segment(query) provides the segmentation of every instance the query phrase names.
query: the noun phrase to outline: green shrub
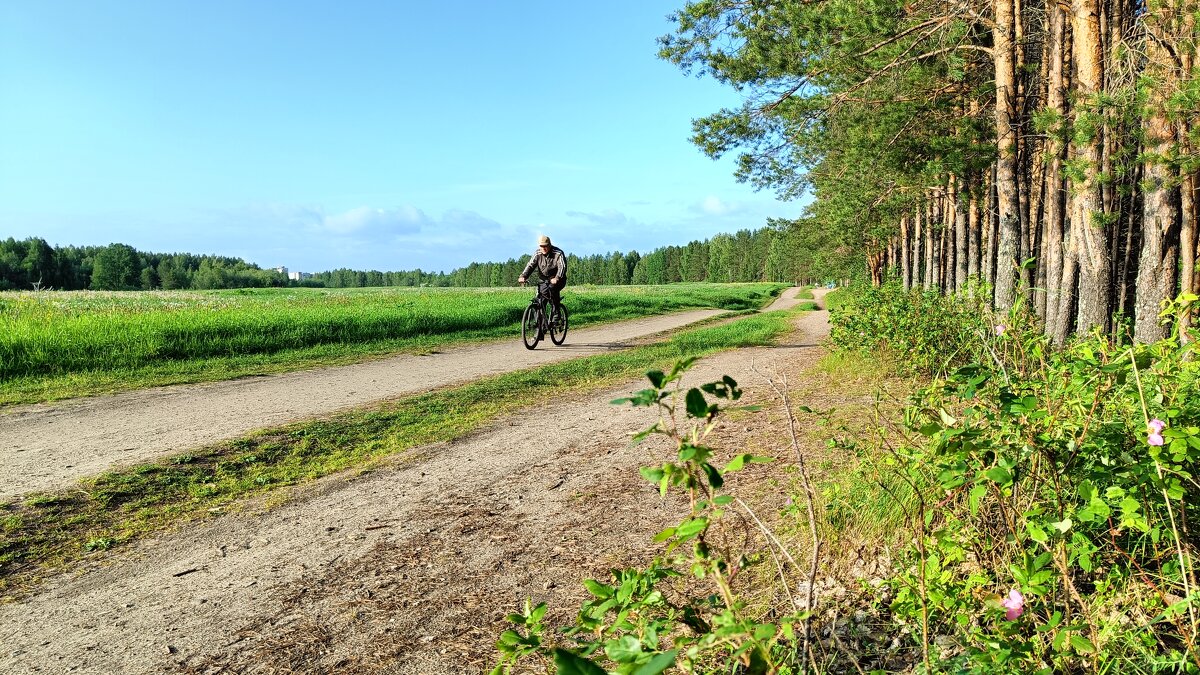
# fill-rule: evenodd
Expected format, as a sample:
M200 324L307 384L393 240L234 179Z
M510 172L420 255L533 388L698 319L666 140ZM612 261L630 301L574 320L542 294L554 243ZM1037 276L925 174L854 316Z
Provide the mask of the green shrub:
M916 392L903 417L907 442L882 452L889 483L904 482L917 497L907 513L908 545L897 558L890 609L897 631L906 626L923 651L929 669L941 672L1080 672L1115 666L1120 672L1200 672L1196 562L1200 530L1189 518L1189 505L1200 503L1200 401L1196 393L1200 368L1176 338L1151 345L1121 345L1097 336L1077 340L1063 350L1054 350L1029 320L1016 313L1000 324L969 303L886 288L859 293L836 324L841 344L885 351L912 370L947 373ZM948 351L935 353L939 339Z

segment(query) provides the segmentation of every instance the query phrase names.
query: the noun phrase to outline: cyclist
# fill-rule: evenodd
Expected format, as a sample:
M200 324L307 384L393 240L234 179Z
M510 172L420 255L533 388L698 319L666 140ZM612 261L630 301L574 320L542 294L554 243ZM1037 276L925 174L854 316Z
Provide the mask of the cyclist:
M552 245L550 238L544 234L539 237L538 249L531 257L518 279L519 284L525 284L527 277L536 267L542 279L548 283L548 290L555 312L561 304L561 291L566 285L567 262L565 252L561 249ZM539 294L544 292L539 286Z

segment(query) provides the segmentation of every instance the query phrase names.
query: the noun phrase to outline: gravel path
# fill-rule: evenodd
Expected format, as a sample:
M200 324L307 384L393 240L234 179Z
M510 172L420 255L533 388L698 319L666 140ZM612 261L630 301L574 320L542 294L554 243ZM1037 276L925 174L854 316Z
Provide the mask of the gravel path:
M53 579L27 599L0 607L0 673L319 672L484 673L503 616L526 597L572 601L582 574L598 575L647 543L657 529L678 516L679 506L657 501L655 490L635 475L650 449L629 447L628 436L655 421L651 409L612 406L607 402L645 385L634 382L527 412L457 442L420 449L379 470L357 476L348 471L294 491L292 499L280 507L262 503L137 544L86 571ZM822 351L818 344L829 333L825 311L802 315L792 344L727 352L702 360L688 376L693 384L731 374L743 384L749 404L771 395L762 374L813 365ZM629 324L576 334L574 349L535 351L533 358L561 358L611 347L611 342L595 335L630 336ZM459 350L456 359L480 350L496 352L478 374L514 368L526 350L506 344ZM319 389L344 376L341 369L270 378L290 383L273 392L291 392L297 377ZM726 442L732 444L768 431L779 410L732 423L744 436ZM212 392L262 382L180 388L198 406L210 409ZM62 409L121 408L94 401ZM382 380L412 375L397 364ZM402 358L410 370L422 359ZM124 433L119 425L109 433L116 440ZM471 377L466 369L456 371L458 380ZM795 302L793 292L779 307Z
M570 332L566 344L556 348L547 340L534 350L526 350L517 339L456 348L421 356L405 355L359 364L196 385L172 386L57 403L13 407L0 412L0 467L0 503L31 493L66 489L83 477L243 435L257 429L276 426L382 400L493 375L622 348L635 340L672 330L723 314L717 310L700 310L628 321ZM788 289L772 308L794 305L796 289Z
M276 426L378 401L499 374L626 347L630 342L720 315L720 310L694 310L570 331L563 346L555 347L547 340L530 352L517 340L455 348L422 356L402 356L335 368L299 371L283 375L151 389L53 404L11 407L0 414L0 467L0 503L33 492L67 489L78 479L245 434L249 431ZM772 310L794 305L798 288L790 288L772 306Z

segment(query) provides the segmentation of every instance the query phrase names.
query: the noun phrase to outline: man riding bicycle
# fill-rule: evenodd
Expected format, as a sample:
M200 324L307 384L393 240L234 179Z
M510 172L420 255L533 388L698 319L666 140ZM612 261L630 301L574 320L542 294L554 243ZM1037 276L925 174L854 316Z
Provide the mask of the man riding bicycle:
M539 284L539 294L548 293L556 311L561 303L561 291L566 285L567 262L565 253L558 247L553 246L548 236L542 235L539 238L538 249L531 257L518 279L519 284L525 285L528 276L536 266L541 277L549 286L544 290Z

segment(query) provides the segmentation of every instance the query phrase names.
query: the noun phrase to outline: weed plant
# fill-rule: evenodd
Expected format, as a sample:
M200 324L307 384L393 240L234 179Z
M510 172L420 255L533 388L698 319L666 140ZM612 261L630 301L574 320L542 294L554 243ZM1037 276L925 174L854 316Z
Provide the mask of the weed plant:
M659 487L660 494L674 492L686 497L691 510L681 522L660 532L654 539L664 547L647 567L613 570L610 579L583 581L591 597L582 604L576 622L560 637L548 632L542 621L548 606L527 601L522 611L506 617L514 627L501 633L497 646L501 656L491 675L511 674L533 662L560 674L599 675L610 673L656 675L678 665L684 672L795 672L775 669L788 663L795 650L779 648L796 644L803 617L794 612L775 622L760 619L734 590L735 579L750 562L721 544L721 529L741 516L735 498L722 490L727 475L753 462L773 461L746 453L738 454L721 468L713 464L715 451L704 443L719 415L742 396L736 381L729 377L685 390L679 381L695 359L679 360L669 372L654 370L647 372L650 387L612 403L658 408L661 420L635 437L635 442L658 433L668 437L677 450L675 459L640 469L643 477ZM697 584L689 589L685 584L688 578Z
M1200 612L1196 558L1200 534L1189 510L1200 501L1200 398L1196 394L1200 368L1178 335L1153 345L1122 345L1102 336L1081 337L1060 351L1052 348L1033 321L1018 311L999 319L961 298L940 298L887 286L857 291L834 321L838 345L855 352L886 349L895 363L936 376L913 395L897 431L901 442L884 444L838 493L844 527L881 513L872 486L894 498L903 528L890 586L892 631L920 651L924 671L949 673L1200 672ZM1166 312L1184 311L1196 298L1184 297ZM862 439L847 439L842 447L860 450Z

